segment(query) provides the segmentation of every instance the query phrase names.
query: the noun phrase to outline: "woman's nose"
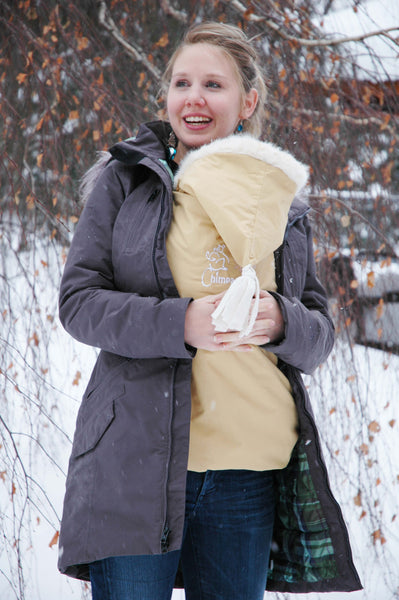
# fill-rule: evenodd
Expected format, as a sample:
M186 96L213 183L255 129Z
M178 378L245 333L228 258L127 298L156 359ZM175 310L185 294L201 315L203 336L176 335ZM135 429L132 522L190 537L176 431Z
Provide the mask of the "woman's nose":
M188 89L190 90L189 91L186 97L186 103L188 106L193 105L203 106L205 105L205 101L202 95L201 90L194 86Z

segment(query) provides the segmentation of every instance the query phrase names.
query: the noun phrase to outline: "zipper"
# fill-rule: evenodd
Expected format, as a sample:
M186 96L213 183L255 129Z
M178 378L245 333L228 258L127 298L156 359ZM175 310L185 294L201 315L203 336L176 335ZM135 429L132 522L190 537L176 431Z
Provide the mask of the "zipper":
M161 228L162 220L165 210L165 195L162 191L161 188L157 188L151 195L150 199L152 200L157 196L155 195L161 194L161 203L157 226L154 238L152 253L152 262L153 266L154 274L156 280L160 298L164 299L166 297L162 288L158 275L155 258L156 249L156 245L158 240L159 233ZM161 160L160 163L163 172L168 171L167 179L168 183L166 183L163 177L161 177L156 169L153 170L160 178L163 186L167 189L169 188L170 194L174 193L173 192L172 187L172 181L169 177L173 177L171 170L169 174L170 167L166 164L166 167Z
M169 393L169 415L167 429L167 446L165 466L164 493L164 502L163 500L164 512L162 522L163 523L160 538L160 547L161 553L167 553L169 545L170 530L167 521L167 508L168 504L167 499L167 493L169 474L169 467L171 455L172 440L173 400L174 385L176 373L177 360L173 359L169 366L173 369L171 380L171 385ZM161 193L161 200L157 226L154 237L152 253L152 261L154 273L160 297L165 299L165 295L160 282L155 259L156 247L158 241L165 205L164 195ZM149 196L152 201L161 191L157 189Z
M167 521L167 517L168 509L167 492L169 476L169 468L171 456L172 440L172 430L173 412L174 387L178 360L174 358L169 367L173 370L171 381L171 386L169 400L169 408L168 431L167 450L165 466L164 493L164 514L162 531L160 539L160 543L161 553L167 553L169 545L170 530Z
M284 245L288 245L288 243L285 239L282 244L274 251L275 271L275 276L277 288L277 292L282 295L284 291L284 274L283 257Z
M160 213L159 213L157 226L154 237L152 252L152 264L160 298L164 298L165 296L159 278L155 260L156 248L157 243L162 221L163 214L164 212L165 202L163 194L161 194L161 198ZM158 189L152 193L150 199L152 200L161 192Z

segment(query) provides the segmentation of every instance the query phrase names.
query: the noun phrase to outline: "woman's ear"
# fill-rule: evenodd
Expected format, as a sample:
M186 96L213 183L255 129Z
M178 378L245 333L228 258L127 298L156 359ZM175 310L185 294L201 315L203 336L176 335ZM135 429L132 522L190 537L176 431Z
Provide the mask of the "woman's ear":
M245 96L242 110L240 114L240 119L249 119L252 115L255 110L258 100L258 93L255 88L251 88L251 89Z

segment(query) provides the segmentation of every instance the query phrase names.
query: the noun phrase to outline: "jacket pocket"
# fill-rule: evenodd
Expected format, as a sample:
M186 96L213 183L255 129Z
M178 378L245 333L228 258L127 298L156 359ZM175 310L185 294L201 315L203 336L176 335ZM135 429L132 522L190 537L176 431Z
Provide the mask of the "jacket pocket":
M72 458L77 458L87 453L95 448L112 423L115 417L115 400L124 394L125 390L124 384L115 387L106 405L99 411L95 403L90 402L91 406L91 411L85 410L85 415L79 415L80 426L77 427L72 451ZM93 398L90 395L90 400Z

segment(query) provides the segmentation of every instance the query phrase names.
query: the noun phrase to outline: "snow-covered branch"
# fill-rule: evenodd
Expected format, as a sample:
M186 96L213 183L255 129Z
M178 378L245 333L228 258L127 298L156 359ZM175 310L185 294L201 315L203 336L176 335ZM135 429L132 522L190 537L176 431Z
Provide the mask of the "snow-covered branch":
M269 28L273 30L285 40L296 43L303 46L314 47L320 47L337 46L345 43L363 41L368 38L378 36L383 36L387 37L399 47L399 41L388 34L393 31L399 31L399 25L388 28L373 31L354 36L330 37L314 39L309 39L292 35L286 32L281 24L276 23L267 17L248 10L239 0L231 0L230 5L234 7L247 21L254 23L263 23Z
M315 200L329 200L330 202L338 204L346 210L349 215L355 216L364 223L376 234L377 238L381 239L387 249L389 249L393 257L398 258L394 248L389 240L386 236L381 230L374 226L368 218L355 209L350 205L346 202L335 195L331 196L326 193L322 191L320 194L309 194L309 198Z
M143 65L151 74L155 79L159 79L161 77L161 73L157 67L150 62L142 49L138 49L126 40L121 33L110 15L105 0L99 0L98 5L99 9L98 14L99 22L115 39L137 62L141 62Z
M160 5L162 9L165 13L166 14L171 16L177 20L183 23L187 23L188 21L188 16L186 12L181 10L178 10L171 6L169 0L160 0Z

